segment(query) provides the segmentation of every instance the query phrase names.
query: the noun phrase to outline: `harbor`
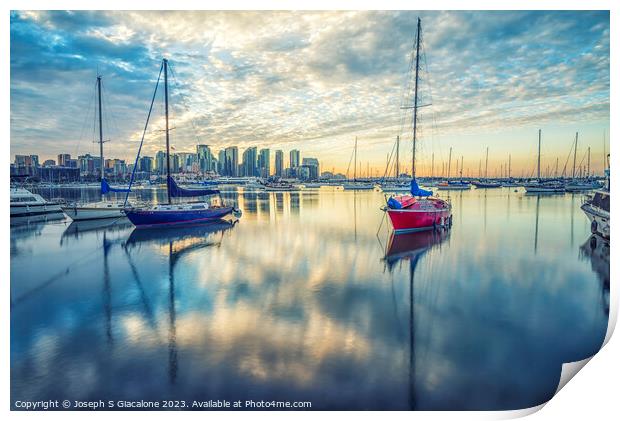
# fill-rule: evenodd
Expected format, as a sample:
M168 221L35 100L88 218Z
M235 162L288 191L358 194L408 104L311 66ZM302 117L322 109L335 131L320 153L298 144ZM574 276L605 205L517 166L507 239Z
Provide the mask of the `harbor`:
M125 12L11 11L10 314L10 397L12 410L244 410L501 411L540 408L567 382L566 364L593 358L608 339L614 300L610 299L611 183L609 100L609 12L431 11L282 12L148 11ZM47 80L30 68L33 58L52 61ZM248 32L247 19L257 20L262 31ZM55 112L40 120L42 102Z
M609 307L609 245L601 239L591 240L590 223L581 210L581 194L532 195L509 188L448 192L455 219L450 230L405 234L395 241L379 207L384 194L374 191L346 191L327 187L293 192L224 192L225 197L238 205L244 215L238 222L210 224L178 229L136 230L127 219L72 222L68 219L24 221L11 227L11 280L11 304L12 354L11 394L14 399L156 399L162 396L172 399L271 400L312 401L312 409L513 409L534 406L553 396L563 362L583 359L597 352L605 336ZM93 202L101 199L97 189L81 198ZM165 191L159 190L153 195L165 201ZM63 192L39 192L57 197Z

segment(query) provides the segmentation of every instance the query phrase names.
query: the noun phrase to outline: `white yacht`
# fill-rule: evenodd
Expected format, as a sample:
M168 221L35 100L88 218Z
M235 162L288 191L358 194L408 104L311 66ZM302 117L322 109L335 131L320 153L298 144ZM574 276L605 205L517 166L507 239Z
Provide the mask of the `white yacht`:
M594 192L594 194L586 196L581 208L591 222L591 232L594 234L598 234L608 239L610 238L610 200L609 177L609 170L606 170L607 181L603 188Z
M10 193L10 217L38 215L61 212L61 206L56 203L49 202L38 194L33 193L24 188L11 188Z
M75 221L112 218L117 218L125 216L123 203L119 202L107 202L104 201L100 202L85 204L80 204L76 203L62 206L62 211L73 220Z

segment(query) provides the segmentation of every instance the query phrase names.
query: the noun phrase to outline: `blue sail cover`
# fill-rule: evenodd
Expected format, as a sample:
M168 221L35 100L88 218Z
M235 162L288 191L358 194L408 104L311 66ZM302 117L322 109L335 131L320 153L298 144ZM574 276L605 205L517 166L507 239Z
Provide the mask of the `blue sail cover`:
M221 192L216 189L187 189L179 187L175 181L172 177L168 177L167 182L168 191L170 192L171 197L191 197L211 195L219 194Z
M125 189L112 188L107 181L108 180L102 179L101 182L101 192L102 194L106 194L110 192L128 192L132 191L129 188Z
M432 191L425 190L420 188L417 183L415 179L411 179L411 187L410 191L413 196L425 197L430 196L432 195Z

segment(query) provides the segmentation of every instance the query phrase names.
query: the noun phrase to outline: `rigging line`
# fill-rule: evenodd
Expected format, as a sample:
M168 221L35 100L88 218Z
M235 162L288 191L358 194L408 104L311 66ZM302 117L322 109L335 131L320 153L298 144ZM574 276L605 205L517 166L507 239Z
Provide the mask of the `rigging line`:
M163 70L163 60L162 62L154 91L146 121L142 136L132 171L128 188L124 201L123 208L125 208L127 203L128 197L131 190L131 186L134 180L136 169L138 165L138 159L139 159L145 136L155 100L159 83L161 78L161 74Z
M187 112L189 113L189 117L190 123L194 132L194 136L196 140L199 144L202 143L199 137L195 122L191 115L191 111L187 103L186 98L176 77L173 64L170 68L173 81L177 88L177 91L181 99L182 104Z
M94 85L94 89L91 92L91 96L89 101L88 102L89 105L86 112L84 116L84 120L80 131L80 136L79 134L78 140L75 151L75 155L77 156L79 152L80 143L83 138L85 134L87 123L90 117L90 113L91 109L90 105L95 103L94 99L96 91L96 81ZM95 114L94 111L93 114Z

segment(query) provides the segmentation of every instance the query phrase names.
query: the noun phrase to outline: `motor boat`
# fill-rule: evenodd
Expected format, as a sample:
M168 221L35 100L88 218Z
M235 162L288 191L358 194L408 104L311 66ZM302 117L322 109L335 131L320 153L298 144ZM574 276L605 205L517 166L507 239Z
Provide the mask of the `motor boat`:
M16 187L10 189L10 217L20 217L62 212L60 204L48 201L38 194L33 193L26 189L20 187Z

